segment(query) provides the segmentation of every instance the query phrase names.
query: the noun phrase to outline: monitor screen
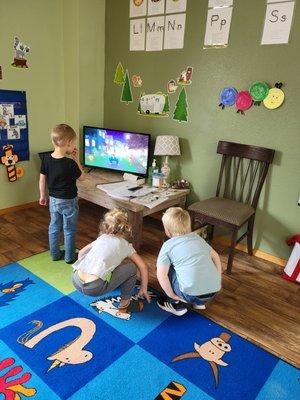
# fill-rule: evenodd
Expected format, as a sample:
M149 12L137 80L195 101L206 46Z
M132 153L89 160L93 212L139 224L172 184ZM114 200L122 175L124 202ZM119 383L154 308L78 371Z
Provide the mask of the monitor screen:
M84 165L93 168L101 168L123 172L127 172L143 176L147 175L148 164L149 160L149 152L150 134L138 133L102 128L83 126L83 139Z

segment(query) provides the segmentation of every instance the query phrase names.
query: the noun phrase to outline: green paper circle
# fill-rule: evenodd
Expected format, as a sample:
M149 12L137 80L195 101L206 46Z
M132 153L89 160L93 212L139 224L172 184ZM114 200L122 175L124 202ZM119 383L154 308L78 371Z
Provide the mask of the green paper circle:
M266 82L258 82L260 81L252 83L252 84L249 89L249 91L254 101L263 101L267 96L269 92L270 87L269 86Z

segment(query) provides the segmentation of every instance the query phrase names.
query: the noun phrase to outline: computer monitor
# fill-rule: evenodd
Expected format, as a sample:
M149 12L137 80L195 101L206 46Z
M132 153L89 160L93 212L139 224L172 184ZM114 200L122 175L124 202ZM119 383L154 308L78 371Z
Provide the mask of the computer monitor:
M84 166L92 168L100 168L104 169L130 173L146 177L149 163L150 134L119 130L87 126L83 126L83 162Z

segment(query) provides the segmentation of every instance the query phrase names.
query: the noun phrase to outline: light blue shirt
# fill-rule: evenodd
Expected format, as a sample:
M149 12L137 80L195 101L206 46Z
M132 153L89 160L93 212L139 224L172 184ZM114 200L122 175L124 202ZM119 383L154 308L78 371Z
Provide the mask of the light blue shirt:
M157 269L163 265L172 266L174 267L179 284L179 287L182 292L189 295L201 295L209 293L218 292L221 288L221 276L211 258L211 248L206 241L195 233L190 233L185 235L172 237L164 243L159 253L157 261Z

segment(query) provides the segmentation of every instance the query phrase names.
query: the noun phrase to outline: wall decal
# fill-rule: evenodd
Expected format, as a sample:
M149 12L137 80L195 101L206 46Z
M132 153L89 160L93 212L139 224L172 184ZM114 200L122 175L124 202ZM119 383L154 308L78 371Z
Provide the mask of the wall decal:
M27 61L28 60L24 57L29 53L30 49L31 48L27 45L22 43L18 37L14 37L14 43L13 47L15 52L14 60L11 65L18 68L28 68Z

